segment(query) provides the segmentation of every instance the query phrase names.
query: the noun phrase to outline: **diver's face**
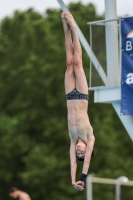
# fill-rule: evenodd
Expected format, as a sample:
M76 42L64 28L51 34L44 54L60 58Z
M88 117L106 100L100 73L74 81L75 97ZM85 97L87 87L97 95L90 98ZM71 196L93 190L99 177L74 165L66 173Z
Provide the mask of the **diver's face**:
M86 144L83 142L78 142L76 146L76 151L77 157L82 158L84 158L86 150Z

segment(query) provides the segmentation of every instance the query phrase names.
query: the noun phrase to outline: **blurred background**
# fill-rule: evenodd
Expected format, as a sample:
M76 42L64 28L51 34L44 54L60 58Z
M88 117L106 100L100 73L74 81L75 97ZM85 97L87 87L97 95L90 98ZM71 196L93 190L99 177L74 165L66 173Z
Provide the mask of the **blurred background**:
M86 190L80 193L73 189L71 185L69 151L70 141L67 128L67 115L66 102L64 88L64 76L66 65L64 38L64 34L60 17L62 12L56 0L46 1L47 0L29 1L24 1L6 0L0 3L0 103L0 195L2 200L9 200L8 190L11 186L15 186L22 190L26 191L30 195L32 200L40 199L55 200L69 200L73 198L77 200L86 199ZM93 104L93 92L90 90L89 111L89 115L96 139L95 148L95 157L92 159L89 174L94 174L98 177L113 178L115 179L122 175L126 176L133 181L133 161L132 157L133 153L133 146L132 142L118 118L115 112L110 104ZM104 19L104 2L96 0L94 1L85 0L80 2L71 0L71 1L64 0L70 10L86 38L89 42L89 28L86 22ZM94 183L94 200L114 200L114 186L100 185ZM131 15L132 2L128 1L117 0L118 16ZM126 187L122 186L122 200L132 199L133 195L133 191L131 187ZM83 61L87 79L89 79L89 58L83 49ZM82 163L79 163L77 178L78 180L82 167Z

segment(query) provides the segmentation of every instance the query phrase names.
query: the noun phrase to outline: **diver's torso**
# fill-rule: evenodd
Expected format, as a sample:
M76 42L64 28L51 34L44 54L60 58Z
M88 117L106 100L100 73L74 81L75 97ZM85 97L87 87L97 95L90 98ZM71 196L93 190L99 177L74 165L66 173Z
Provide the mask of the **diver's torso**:
M88 101L86 100L69 100L67 101L68 115L68 126L70 138L75 141L77 141L80 137L81 141L82 139L86 144L88 140L93 134L92 128L90 124L87 112L88 106Z

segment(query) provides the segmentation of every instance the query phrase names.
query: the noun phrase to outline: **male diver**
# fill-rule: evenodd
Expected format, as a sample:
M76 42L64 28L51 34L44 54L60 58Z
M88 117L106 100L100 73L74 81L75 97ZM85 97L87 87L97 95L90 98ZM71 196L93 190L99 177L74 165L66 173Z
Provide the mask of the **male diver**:
M72 15L67 12L63 12L61 15L64 30L65 38L66 57L66 61L67 67L65 75L65 89L67 102L68 116L68 128L71 141L70 148L71 177L72 184L77 190L81 191L84 189L84 185L87 175L90 164L91 157L93 156L93 147L95 142L95 138L93 134L93 130L89 120L87 112L88 108L88 86L87 82L82 63L82 52L80 44L77 33L75 22ZM78 181L76 181L76 172L77 168L76 155L79 161L84 161L83 166L82 173ZM71 33L72 31L73 41L71 38Z

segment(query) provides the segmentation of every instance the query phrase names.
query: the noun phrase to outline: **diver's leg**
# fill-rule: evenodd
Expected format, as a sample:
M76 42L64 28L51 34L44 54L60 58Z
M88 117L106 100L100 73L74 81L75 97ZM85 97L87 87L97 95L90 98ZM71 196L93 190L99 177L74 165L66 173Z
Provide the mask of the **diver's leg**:
M72 15L71 14L67 12L66 14L65 12L65 16L67 20L68 25L69 24L72 31L73 37L74 56L74 69L76 80L76 89L80 92L84 94L88 94L88 86L86 78L83 67L82 62L82 51L78 37L76 27L75 22Z
M62 13L61 15L64 31L65 36L65 40L66 56L66 61L67 67L65 75L65 88L66 94L72 91L76 86L75 80L74 69L73 61L74 59L74 53L73 55L74 50L72 41L71 37L70 28L67 22L66 23L65 13Z

